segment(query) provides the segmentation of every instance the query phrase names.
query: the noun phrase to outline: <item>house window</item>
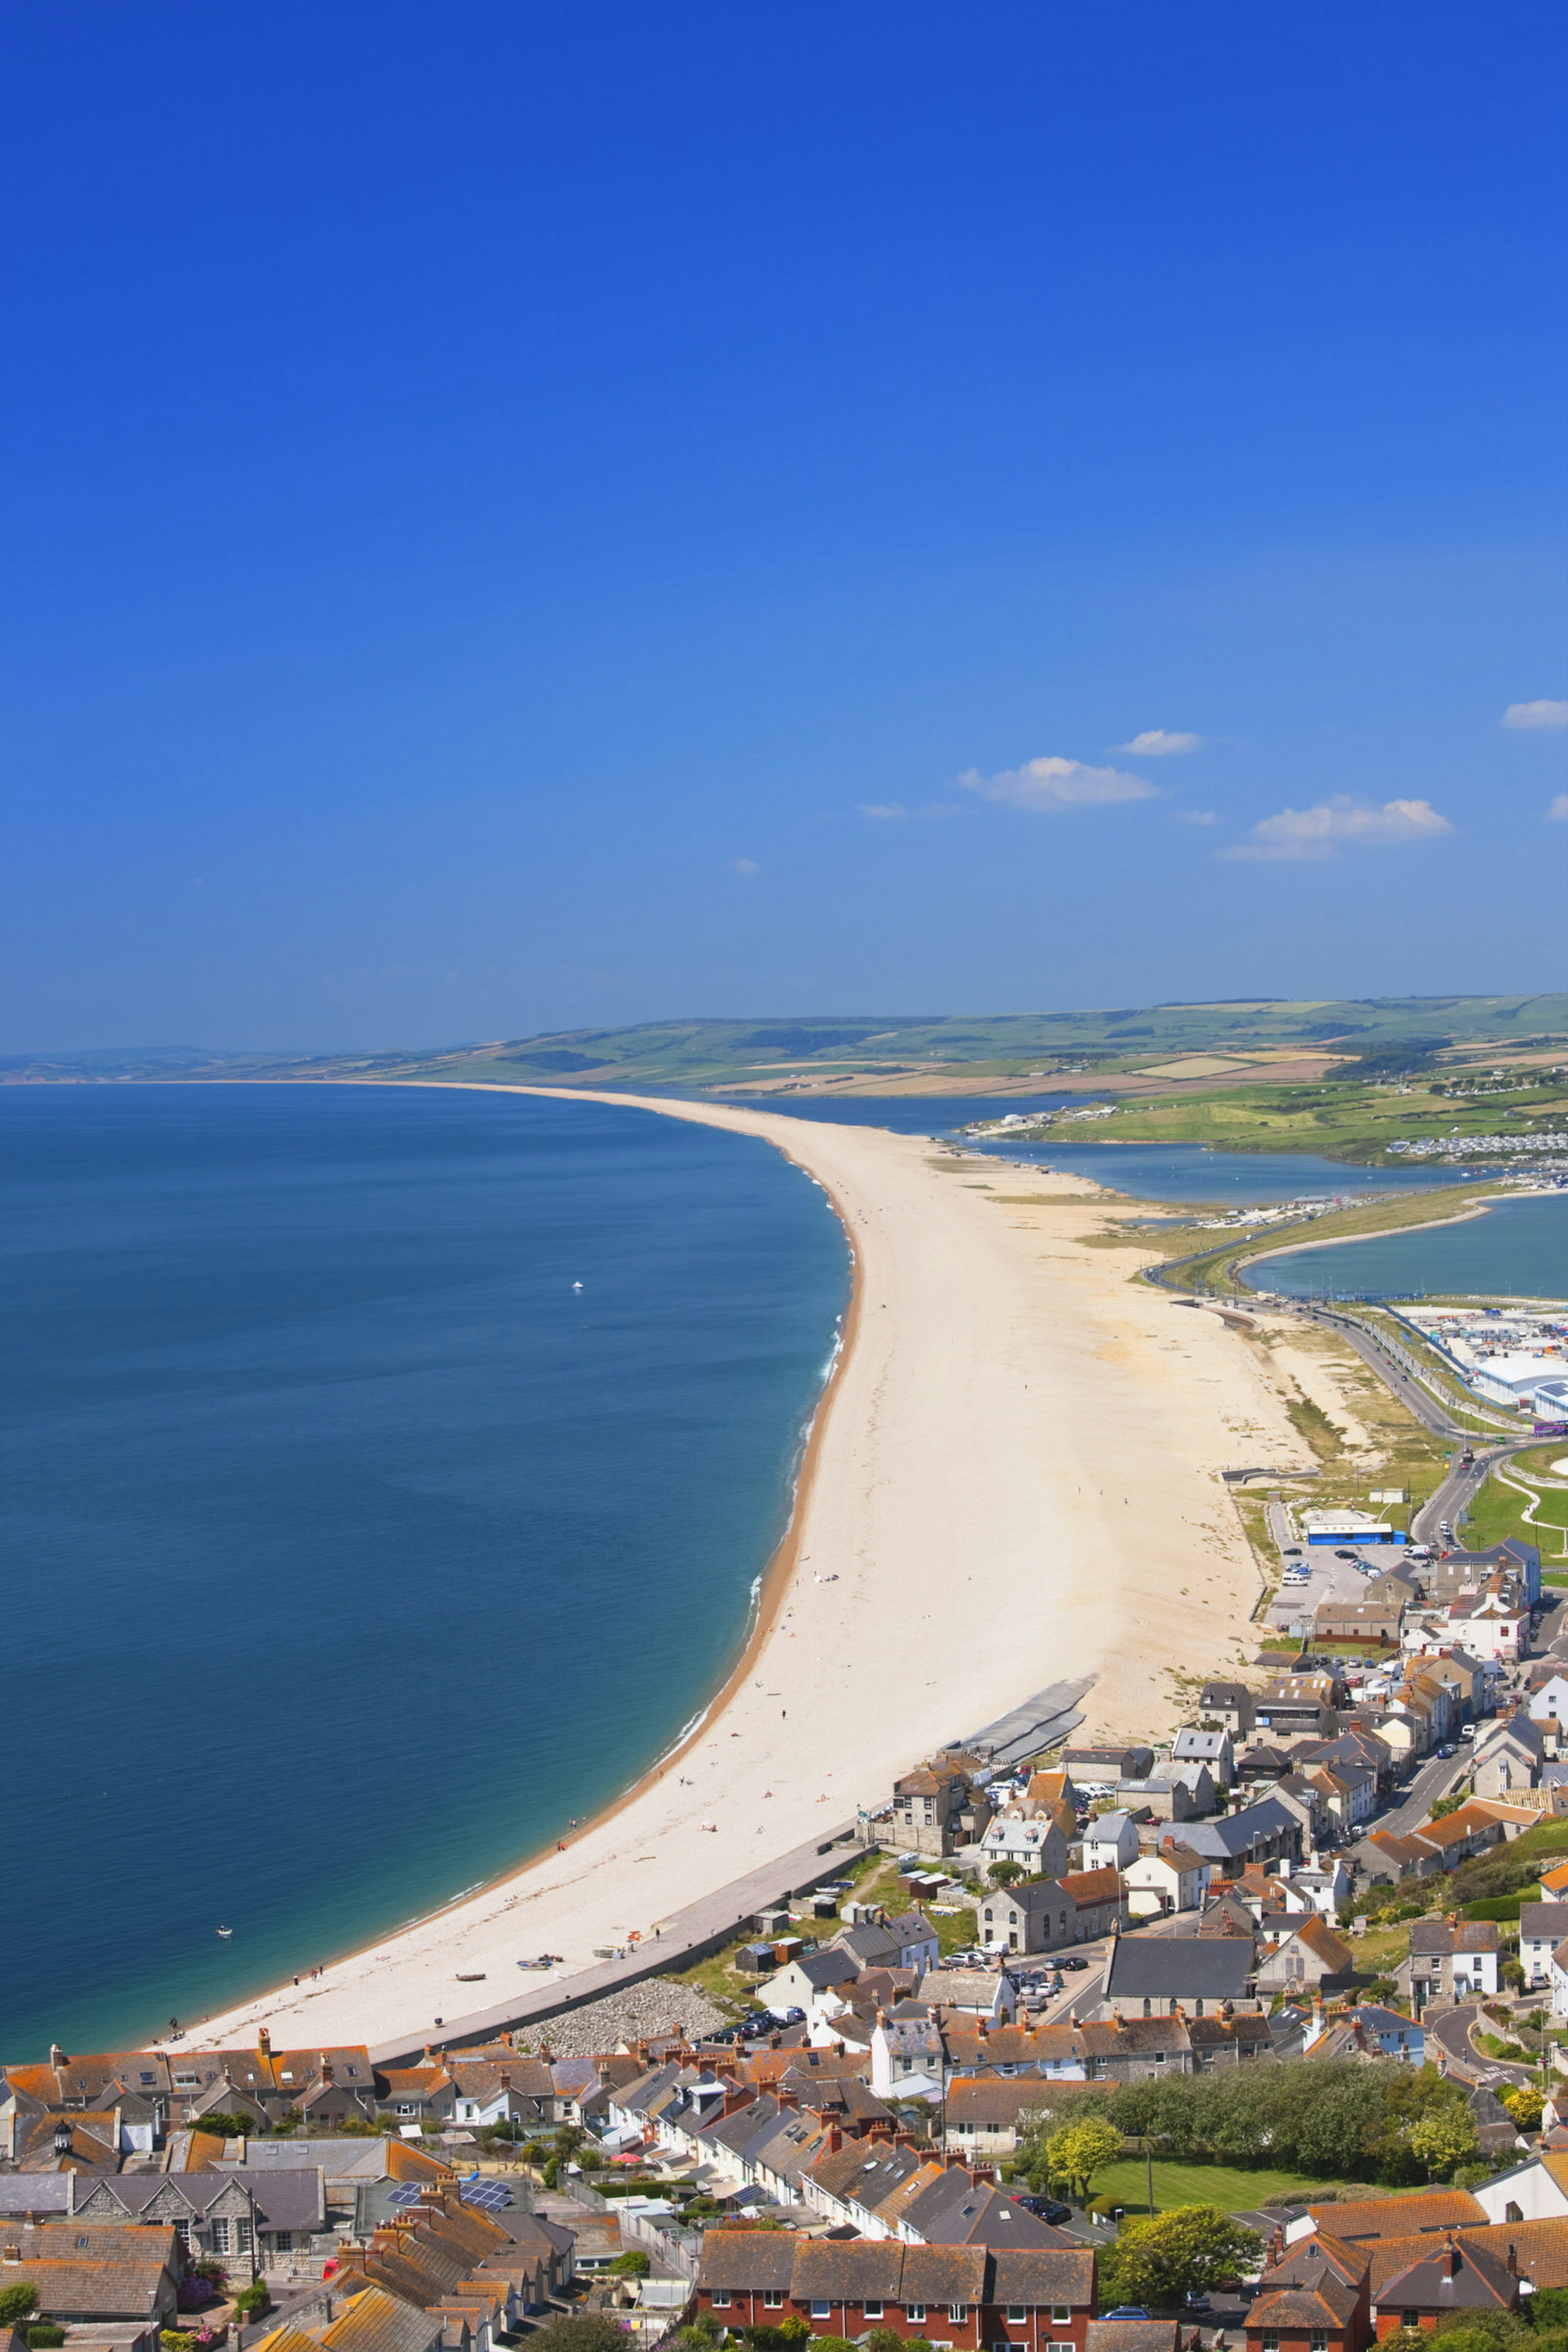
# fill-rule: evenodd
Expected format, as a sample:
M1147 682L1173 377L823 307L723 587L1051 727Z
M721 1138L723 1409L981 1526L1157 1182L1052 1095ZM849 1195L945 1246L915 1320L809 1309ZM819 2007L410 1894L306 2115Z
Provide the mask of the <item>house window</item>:
M1156 2066L1163 2066L1166 2062L1166 2054L1163 2051L1155 2053L1153 2062Z
M1069 2305L1052 2305L1051 2317L1053 2324L1066 2324L1071 2321L1071 2310Z
M926 2317L926 2305L922 2303L910 2303L905 2305L906 2317L911 2322L923 2323Z
M783 2291L764 2291L763 2297L763 2307L767 2309L782 2309L784 2302Z
M726 2291L713 2291L710 2295L710 2305L712 2308L728 2309L731 2305L731 2294Z
M1312 2330L1310 2335L1310 2352L1328 2352L1328 2335L1326 2330Z
M1401 2327L1414 2329L1420 2326L1420 2312L1415 2309L1409 2309L1401 2312Z
M826 2300L812 2300L810 2306L810 2315L813 2319L828 2319L831 2315L831 2305Z
M864 2316L868 2320L881 2320L884 2308L882 2302L868 2300L863 2305Z
M1194 2001L1194 2014L1198 2017L1204 2016L1204 2002L1201 1997Z
M247 2253L251 2251L253 2236L252 2226L248 2220L239 2220L235 2224L235 2248L238 2253Z
M1007 2308L1007 2320L1009 2326L1026 2323L1027 2310L1026 2305L1011 2305Z
M961 2326L967 2323L968 2315L968 2306L961 2304L952 2304L948 2306L948 2319L952 2326Z
M1277 2330L1263 2330L1262 2335L1262 2352L1279 2352L1279 2337Z
M293 2233L289 2231L281 2231L275 2233L273 2241L276 2251L282 2254L293 2252Z
M1152 2002L1151 1997L1144 1996L1142 2003L1142 2013L1145 2018L1152 2016Z
M211 2234L213 2250L216 2253L227 2253L230 2250L230 2231L228 2220L216 2217L211 2223Z

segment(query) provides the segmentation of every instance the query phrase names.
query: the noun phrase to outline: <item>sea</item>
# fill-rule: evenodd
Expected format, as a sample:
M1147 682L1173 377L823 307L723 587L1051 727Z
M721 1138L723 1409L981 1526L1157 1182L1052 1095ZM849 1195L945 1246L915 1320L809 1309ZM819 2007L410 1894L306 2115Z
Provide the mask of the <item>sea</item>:
M521 1860L614 1797L674 1741L721 1684L746 1637L760 1575L787 1521L794 1478L848 1297L847 1247L822 1190L765 1143L636 1111L505 1094L374 1087L154 1085L1 1089L6 1701L2 1723L8 1924L0 1943L0 2060L122 2046L200 2017L415 1918Z

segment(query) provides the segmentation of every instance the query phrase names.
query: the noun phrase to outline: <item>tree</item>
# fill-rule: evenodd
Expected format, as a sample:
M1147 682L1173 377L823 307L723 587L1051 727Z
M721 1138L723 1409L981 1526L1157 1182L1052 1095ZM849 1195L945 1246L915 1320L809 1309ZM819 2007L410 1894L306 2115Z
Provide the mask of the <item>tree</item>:
M587 2312L576 2316L554 2315L531 2336L531 2352L626 2352L627 2334L616 2321L605 2314Z
M1519 2085L1501 2092L1500 2100L1510 2116L1522 2130L1536 2130L1540 2126L1544 2100L1541 2091L1526 2085Z
M1115 2293L1124 2301L1152 2306L1180 2305L1187 2294L1204 2292L1258 2264L1262 2253L1262 2237L1215 2207L1184 2206L1152 2217L1131 2217L1123 2221L1114 2250Z
M1079 2189L1080 2200L1086 2200L1093 2176L1122 2154L1122 2133L1100 2118L1089 2116L1069 2125L1051 2136L1046 2142L1045 2156L1051 2177Z
M1022 1865L1011 1859L1005 1859L991 1866L989 1874L992 1885L998 1888L1005 1888L1014 1884L1025 1875Z
M46 2352L46 2347L58 2347L65 2344L65 2331L62 2325L53 2322L45 2321L29 2323L23 2331L30 2352Z
M640 2278L648 2276L651 2269L651 2258L646 2251L633 2249L624 2252L614 2261L609 2267L613 2274Z
M1475 2124L1468 2110L1435 2107L1409 2128L1407 2139L1412 2154L1426 2169L1429 2179L1447 2177L1457 2165L1478 2154L1479 2143Z
M14 2326L26 2319L37 2308L38 2298L37 2285L26 2281L17 2281L0 2289L0 2326Z

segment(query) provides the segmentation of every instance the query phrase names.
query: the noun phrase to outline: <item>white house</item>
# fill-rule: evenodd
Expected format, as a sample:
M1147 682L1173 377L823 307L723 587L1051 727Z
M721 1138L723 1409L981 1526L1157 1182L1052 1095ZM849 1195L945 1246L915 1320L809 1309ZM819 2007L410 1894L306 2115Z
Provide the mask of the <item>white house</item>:
M1324 1857L1313 1853L1308 1864L1293 1869L1288 1863L1281 1864L1281 1878L1288 1876L1291 1886L1331 1923L1336 1919L1340 1905L1346 1900L1352 1890L1352 1877L1346 1863L1338 1855Z
M1521 1904L1520 1915L1520 1959L1526 1988L1545 1989L1551 1981L1552 1954L1568 1937L1568 1901L1555 1900Z
M1141 1855L1123 1872L1129 1907L1134 1918L1147 1918L1200 1908L1206 1898L1211 1872L1210 1864L1185 1845L1169 1843Z
M1530 1696L1529 1717L1542 1731L1549 1751L1553 1754L1560 1753L1568 1738L1568 1677L1556 1674Z
M992 1820L981 1843L987 1866L1005 1862L1015 1864L1031 1874L1058 1877L1069 1868L1069 1850L1060 1829L1048 1813L1041 1812L1028 1819L1020 1812L1007 1812Z
M1124 1869L1139 1856L1139 1839L1136 1826L1127 1811L1114 1811L1092 1820L1085 1830L1082 1842L1082 1868L1086 1871L1112 1867Z
M1448 1605L1447 1615L1448 1638L1458 1642L1475 1658L1516 1661L1528 1655L1529 1611L1522 1603L1504 1594L1491 1591L1458 1596Z
M1568 2191L1555 2176L1562 2168L1561 2158L1546 2161L1538 2156L1494 2176L1472 2191L1493 2225L1542 2220L1568 2219Z

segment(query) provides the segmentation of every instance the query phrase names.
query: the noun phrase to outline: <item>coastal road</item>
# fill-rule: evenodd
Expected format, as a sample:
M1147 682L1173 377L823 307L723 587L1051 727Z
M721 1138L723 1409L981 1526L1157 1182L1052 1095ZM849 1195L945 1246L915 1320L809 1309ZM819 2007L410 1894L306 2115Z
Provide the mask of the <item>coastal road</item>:
M1458 1528L1460 1515L1476 1496L1494 1465L1510 1460L1514 1454L1542 1443L1532 1434L1477 1451L1472 1465L1463 1466L1457 1458L1444 1482L1412 1519L1412 1536L1415 1541L1433 1542L1444 1519Z

